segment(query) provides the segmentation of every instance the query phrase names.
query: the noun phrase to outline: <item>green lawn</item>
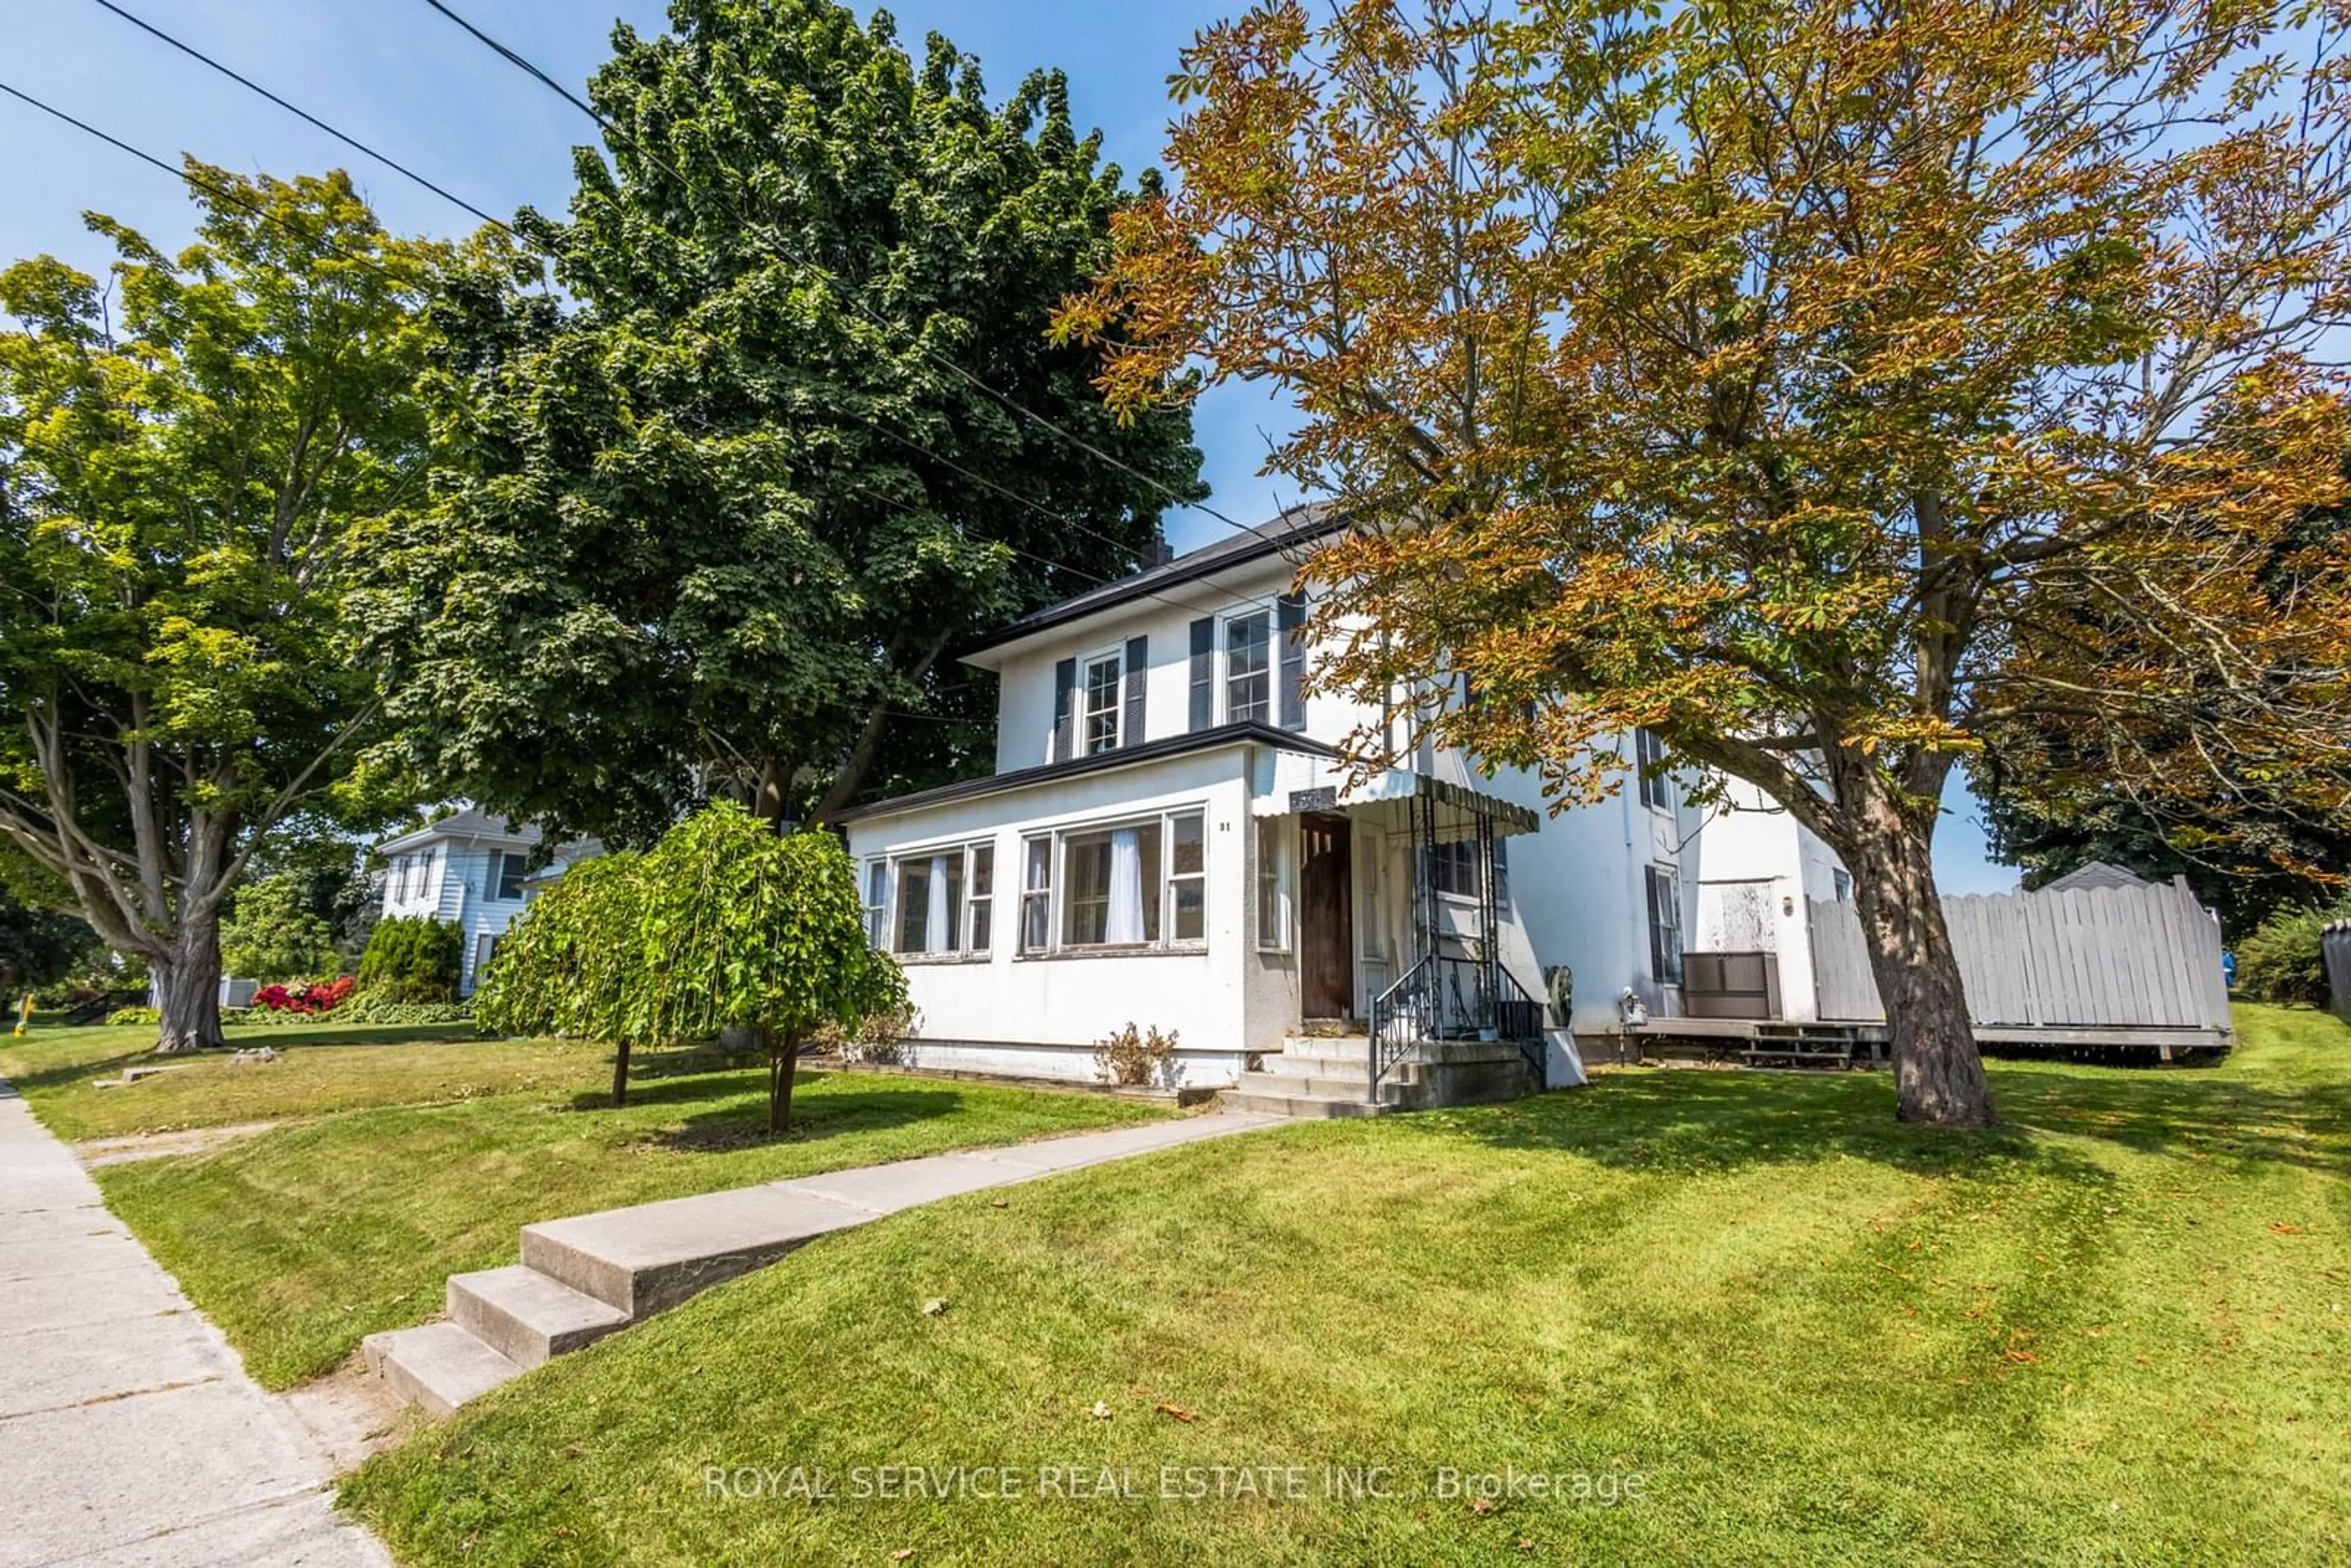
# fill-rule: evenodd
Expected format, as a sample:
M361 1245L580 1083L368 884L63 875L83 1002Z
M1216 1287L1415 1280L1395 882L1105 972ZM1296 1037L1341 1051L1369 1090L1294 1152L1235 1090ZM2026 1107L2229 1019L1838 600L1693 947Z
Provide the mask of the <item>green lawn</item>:
M23 1040L0 1035L0 1075L26 1095L50 1130L71 1141L300 1117L372 1106L449 1103L557 1084L589 1083L607 1056L581 1044L545 1040L483 1040L468 1024L388 1028L381 1026L273 1026L229 1030L232 1044L274 1046L285 1059L274 1064L238 1066L220 1053L163 1058L152 1053L156 1026L37 1027ZM171 1069L126 1087L98 1087L134 1065ZM382 1049L429 1043L433 1050Z
M110 1203L240 1350L249 1371L268 1386L287 1386L333 1369L369 1332L420 1322L440 1310L447 1274L515 1261L518 1227L538 1219L852 1166L1152 1118L1159 1108L1096 1096L876 1075L802 1072L794 1098L794 1133L780 1141L766 1136L764 1069L717 1065L697 1052L641 1052L627 1109L609 1106L610 1054L595 1048L558 1041L384 1040L387 1030L254 1030L287 1053L279 1063L237 1067L217 1055L126 1088L96 1091L89 1081L144 1059L138 1051L150 1030L57 1030L0 1051L0 1068L52 1129L69 1138L295 1117L288 1124L200 1154L104 1166L95 1173Z
M1957 1137L1896 1127L1886 1078L1630 1071L1588 1091L1489 1109L1281 1128L956 1200L839 1235L520 1381L368 1465L344 1496L409 1564L593 1563L1240 1562L2302 1563L2351 1554L2351 1030L2313 1014L2246 1009L2237 1055L2211 1071L1995 1063L2003 1130ZM1585 1500L1470 1501L1437 1494L1439 1468L1489 1473L1583 1474ZM967 1488L1018 1494L935 1501L859 1497L861 1466L964 1466ZM1384 1500L1329 1497L1325 1466L1384 1467ZM1249 1498L1238 1471L1179 1473L1161 1496L1166 1467L1301 1466L1259 1482L1301 1498ZM733 1496L712 1496L711 1466L768 1471ZM743 1493L792 1482L831 1488L821 1502Z

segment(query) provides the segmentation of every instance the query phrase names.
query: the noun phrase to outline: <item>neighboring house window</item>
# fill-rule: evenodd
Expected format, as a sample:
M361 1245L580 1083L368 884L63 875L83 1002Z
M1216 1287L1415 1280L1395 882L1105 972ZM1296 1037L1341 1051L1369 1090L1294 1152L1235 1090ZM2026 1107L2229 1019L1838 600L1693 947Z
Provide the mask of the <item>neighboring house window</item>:
M1023 845L1022 919L1020 950L1025 953L1042 953L1050 946L1050 874L1053 841L1050 835L1026 839Z
M1230 618L1225 623L1226 682L1226 721L1269 723L1271 717L1270 612L1261 610Z
M1646 868L1647 897L1653 977L1659 986L1682 984L1683 945L1677 875L1672 869L1653 866Z
M1476 841L1465 839L1432 845L1429 853L1429 874L1436 889L1441 893L1473 898L1479 895L1480 887Z
M493 858L496 881L494 895L499 901L520 900L526 878L527 857L519 853L499 853Z
M422 853L412 853L402 857L400 886L400 896L402 902L413 902L421 891L423 857Z
M1286 818L1268 817L1256 821L1257 945L1266 951L1288 951L1290 945L1290 898L1288 882Z
M1074 830L1025 842L1022 951L1154 946L1206 940L1206 862L1204 814L1182 811L1130 822ZM1059 902L1055 904L1052 872L1058 865Z
M896 900L893 951L908 955L983 955L988 950L991 936L993 844L953 845L893 859Z
M1833 870L1833 885L1834 901L1840 904L1848 903L1851 898L1853 884L1851 874L1845 869L1836 868Z
M869 862L866 869L865 894L863 904L866 931L870 946L879 949L886 948L886 910L889 868L886 860L877 859Z
M1087 661L1082 671L1083 703L1081 727L1081 755L1093 755L1116 749L1120 743L1122 657L1114 653Z
M1662 771L1651 771L1664 768L1665 755L1661 741L1650 731L1644 727L1635 732L1640 797L1644 803L1656 809L1671 811L1676 807L1670 779Z

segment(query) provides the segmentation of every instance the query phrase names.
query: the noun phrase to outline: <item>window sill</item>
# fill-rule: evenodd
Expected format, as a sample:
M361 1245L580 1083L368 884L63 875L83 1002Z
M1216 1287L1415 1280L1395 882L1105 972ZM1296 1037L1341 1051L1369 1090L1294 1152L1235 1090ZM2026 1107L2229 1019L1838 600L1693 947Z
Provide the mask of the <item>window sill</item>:
M924 967L983 964L991 963L993 955L987 952L958 953L893 953L889 955L902 966Z
M1063 947L1041 952L1024 952L1015 955L1015 962L1027 962L1202 956L1209 950L1206 940L1158 945L1139 944Z

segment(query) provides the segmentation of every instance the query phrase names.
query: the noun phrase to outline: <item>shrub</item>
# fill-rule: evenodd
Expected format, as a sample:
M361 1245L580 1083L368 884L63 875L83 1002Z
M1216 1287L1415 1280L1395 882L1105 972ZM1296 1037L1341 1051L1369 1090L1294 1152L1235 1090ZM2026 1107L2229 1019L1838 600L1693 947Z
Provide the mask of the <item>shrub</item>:
M1178 1037L1175 1030L1164 1034L1155 1026L1144 1034L1132 1022L1097 1043L1093 1052L1095 1066L1104 1082L1123 1085L1146 1085L1165 1080L1170 1069Z
M846 1029L829 1021L818 1029L810 1039L819 1051L837 1053L844 1061L894 1066L904 1059L904 1041L915 1031L920 1013L910 1004L904 1004L864 1017L854 1028Z
M362 990L335 1011L335 1022L385 1026L403 1026L471 1021L474 1016L470 1005L461 1002L402 1002Z
M144 1025L158 1024L162 1021L160 1010L152 1006L135 1005L120 1008L108 1014L105 1020L109 1025Z
M2251 1000L2324 1008L2330 1000L2322 952L2322 933L2329 921L2351 915L2351 903L2328 910L2307 907L2275 914L2236 946L2238 992Z
M376 924L358 969L358 989L390 1001L417 1003L455 1003L462 967L464 935L457 926L426 916L385 918Z

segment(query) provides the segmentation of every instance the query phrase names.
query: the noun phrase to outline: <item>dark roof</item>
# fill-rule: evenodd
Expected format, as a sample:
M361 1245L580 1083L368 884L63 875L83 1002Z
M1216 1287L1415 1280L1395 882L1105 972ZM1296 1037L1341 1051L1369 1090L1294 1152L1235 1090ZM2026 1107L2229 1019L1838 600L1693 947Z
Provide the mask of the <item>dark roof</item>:
M538 842L541 830L528 822L510 825L505 818L493 816L470 804L448 816L376 844L377 851L392 851L440 837L499 839L528 845Z
M1020 789L1029 786L1250 741L1330 758L1340 756L1336 748L1301 735L1249 721L1165 737L1134 746L955 783L852 808L831 819L836 825L882 814L893 814Z
M2093 861L2045 884L2037 891L2043 892L2144 887L2152 884L2126 869L2102 861Z
M1188 582L1291 549L1344 527L1345 516L1337 507L1318 503L1293 507L1252 531L1245 531L1029 614L985 634L959 651L965 657L1052 629Z

